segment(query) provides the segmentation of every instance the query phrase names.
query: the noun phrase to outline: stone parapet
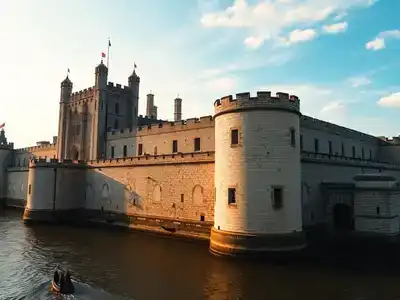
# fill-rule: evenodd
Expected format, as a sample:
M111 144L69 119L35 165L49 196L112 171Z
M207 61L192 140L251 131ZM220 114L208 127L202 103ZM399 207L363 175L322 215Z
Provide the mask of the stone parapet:
M101 167L110 167L133 166L145 166L149 165L172 164L177 164L200 163L213 163L215 158L214 157L214 152L194 152L192 153L183 153L164 155L149 155L137 157L123 158L110 159L98 160L89 161L87 166L96 168Z
M381 162L373 160L364 159L347 157L342 156L338 155L331 155L323 153L319 153L303 151L301 153L301 158L302 162L317 163L321 163L343 165L354 165L363 167L379 169L396 170L400 170L400 165L385 162Z
M214 126L214 121L212 116L206 116L199 118L193 118L185 120L170 122L167 121L150 124L146 126L139 126L136 131L134 128L129 128L123 129L116 131L107 132L108 140L126 138L134 136L138 136L157 135L167 133L171 133L179 131L200 129Z

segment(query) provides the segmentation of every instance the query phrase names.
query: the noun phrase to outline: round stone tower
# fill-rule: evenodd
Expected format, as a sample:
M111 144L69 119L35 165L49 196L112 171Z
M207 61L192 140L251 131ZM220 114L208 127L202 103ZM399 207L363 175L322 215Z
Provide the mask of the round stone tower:
M303 249L306 244L302 229L301 182L300 141L299 135L300 105L298 97L278 92L276 97L272 97L270 92L258 92L256 97L250 97L250 93L237 94L235 100L231 95L215 101L215 200L214 225L211 232L210 251L219 255L236 255L257 254L271 252L284 252Z

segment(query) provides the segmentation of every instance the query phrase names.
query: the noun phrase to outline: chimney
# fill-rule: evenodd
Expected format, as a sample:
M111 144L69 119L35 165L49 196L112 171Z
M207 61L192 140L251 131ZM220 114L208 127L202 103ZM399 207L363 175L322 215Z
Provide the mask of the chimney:
M182 99L178 96L174 101L174 121L181 121L182 117Z

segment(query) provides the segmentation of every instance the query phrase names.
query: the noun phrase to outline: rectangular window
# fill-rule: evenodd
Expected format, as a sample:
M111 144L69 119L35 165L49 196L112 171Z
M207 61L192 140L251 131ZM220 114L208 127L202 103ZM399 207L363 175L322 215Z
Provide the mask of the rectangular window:
M272 205L274 209L280 209L282 206L283 208L283 191L282 187L273 187L272 194Z
M236 204L236 189L234 188L228 188L228 203L229 205Z
M183 204L184 200L184 194L181 194L181 201Z
M343 158L345 155L345 148L343 143L342 142L341 149L341 154Z
M28 189L28 194L31 194L31 184L29 184Z
M356 151L355 146L352 146L352 157L355 158L356 156Z
M200 138L195 138L194 141L194 151L200 151Z
M300 149L303 150L303 137L304 136L300 135Z
M362 150L362 159L365 159L365 152L363 147Z
M142 144L138 144L138 156L142 155L143 153L143 145Z
M315 138L314 141L314 151L315 153L319 153L319 140Z
M178 151L178 142L177 140L173 140L172 147L172 151L173 153L177 153Z
M119 114L119 103L115 103L115 114Z
M126 157L127 155L127 145L124 145L123 148L123 156Z
M239 142L239 134L238 129L232 129L231 132L231 145L237 145Z
M296 146L296 133L294 128L292 128L291 127L290 132L291 146L294 147Z
M369 150L369 159L372 160L372 150Z
M157 155L157 146L155 146L154 149L154 155Z
M328 141L329 153L331 156L333 151L332 148L332 141Z
M111 158L114 158L114 146L111 146Z

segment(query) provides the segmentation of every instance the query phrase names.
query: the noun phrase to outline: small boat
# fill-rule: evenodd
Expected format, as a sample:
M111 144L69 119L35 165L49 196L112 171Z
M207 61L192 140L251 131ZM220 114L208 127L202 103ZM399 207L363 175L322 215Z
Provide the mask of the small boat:
M161 225L161 229L162 228L167 231L171 233L177 232L176 231L177 229L173 227L168 227L164 225Z
M65 272L61 270L57 267L54 273L51 285L53 291L59 294L73 294L75 290L74 291L74 286L71 279L70 275L68 271Z

